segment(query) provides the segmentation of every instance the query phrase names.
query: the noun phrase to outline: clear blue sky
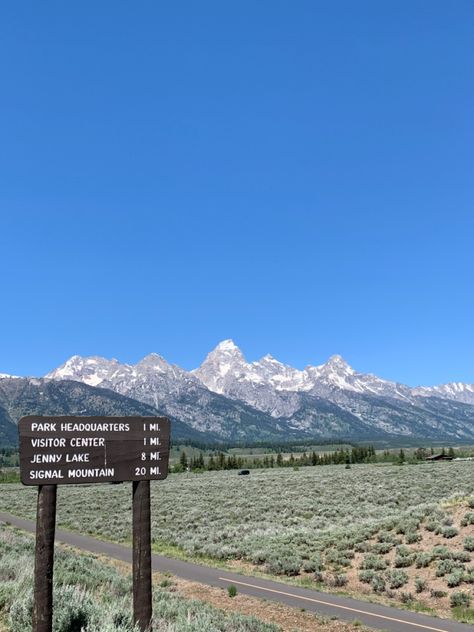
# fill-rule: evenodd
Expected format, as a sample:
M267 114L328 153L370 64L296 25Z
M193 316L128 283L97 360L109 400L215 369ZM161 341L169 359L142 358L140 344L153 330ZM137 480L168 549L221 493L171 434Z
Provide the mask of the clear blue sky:
M0 9L1 98L0 103L0 372L41 375L73 354L98 354L132 363L153 350L185 368L194 368L220 339L232 337L251 360L268 353L297 367L324 362L333 353L342 354L355 368L414 385L460 380L474 382L474 173L474 4L472 0L276 1L127 2L123 1L37 2L2 2Z

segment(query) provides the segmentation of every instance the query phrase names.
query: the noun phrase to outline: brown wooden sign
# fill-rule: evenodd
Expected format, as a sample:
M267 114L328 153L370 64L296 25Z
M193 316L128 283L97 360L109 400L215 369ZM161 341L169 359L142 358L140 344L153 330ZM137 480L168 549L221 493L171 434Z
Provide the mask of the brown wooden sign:
M46 485L156 480L167 478L168 470L170 435L170 421L163 417L76 417L28 416L21 419L19 423L20 463L21 482L26 485Z

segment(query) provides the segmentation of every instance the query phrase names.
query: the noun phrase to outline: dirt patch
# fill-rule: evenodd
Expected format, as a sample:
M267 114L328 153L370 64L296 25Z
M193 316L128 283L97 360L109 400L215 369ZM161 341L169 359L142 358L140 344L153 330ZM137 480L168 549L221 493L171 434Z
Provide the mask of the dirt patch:
M288 607L274 602L238 594L231 599L225 589L212 587L178 578L167 573L153 572L153 582L156 587L165 584L164 589L178 593L188 600L195 599L209 604L215 608L228 612L234 612L254 617L260 620L280 626L284 632L352 632L369 630L365 627L360 625L322 617L300 610ZM103 556L96 556L103 562L115 568L123 574L130 574L131 568L129 564ZM71 547L66 547L74 551Z
M225 590L174 578L175 589L187 598L203 601L227 612L237 612L241 614L253 616L261 620L279 625L284 632L317 632L321 631L336 632L349 632L368 629L362 626L330 619L326 619L304 611L291 608L274 602L238 594L231 599Z

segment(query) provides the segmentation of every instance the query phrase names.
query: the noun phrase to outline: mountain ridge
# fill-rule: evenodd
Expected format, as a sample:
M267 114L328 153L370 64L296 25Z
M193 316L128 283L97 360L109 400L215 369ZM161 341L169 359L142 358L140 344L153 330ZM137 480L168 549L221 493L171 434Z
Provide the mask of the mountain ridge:
M76 354L42 378L18 378L0 377L0 407L2 403L1 385L10 379L29 380L41 379L45 383L75 383L128 398L131 408L140 403L183 424L182 428L203 437L228 441L273 440L308 438L336 438L359 439L401 437L440 438L465 440L474 438L474 385L462 384L415 388L354 370L340 355L333 355L324 364L297 369L279 361L269 354L249 363L239 348L231 339L219 343L196 369L189 371L168 362L160 354L150 353L135 364L121 363L117 360L94 356L82 357Z
M432 436L474 437L474 388L471 395L470 385L455 390L442 387L413 387L355 371L340 355L332 355L326 363L301 370L282 363L269 354L254 362L248 362L239 347L229 338L220 342L206 357L198 368L188 371L169 363L159 354L150 354L134 365L124 364L98 357L82 358L75 356L45 376L52 379L75 379L101 385L178 416L198 430L229 434L229 429L222 429L222 406L229 411L230 419L235 421L243 411L235 412L235 407L246 406L245 412L251 416L250 425L264 424L265 432L272 433L271 420L275 432L299 432L307 435L364 436L374 434L409 436L414 434ZM216 419L216 406L219 411Z

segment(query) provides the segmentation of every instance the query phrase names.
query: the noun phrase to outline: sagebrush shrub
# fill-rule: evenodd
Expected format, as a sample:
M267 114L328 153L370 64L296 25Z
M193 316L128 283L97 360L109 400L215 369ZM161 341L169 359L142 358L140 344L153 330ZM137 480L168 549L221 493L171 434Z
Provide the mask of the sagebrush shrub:
M375 574L371 582L371 586L374 592L379 593L380 593L384 592L385 588L385 581L381 575L377 574Z
M465 527L469 525L474 524L474 512L469 512L462 518L461 522L461 526Z
M453 551L452 554L452 559L463 563L470 562L471 558L471 555L466 551Z
M429 520L425 525L425 529L431 532L434 532L438 530L441 526L441 525L433 520Z
M300 571L302 564L302 560L297 558L272 558L267 561L266 566L267 570L272 573L279 575L296 576L300 573Z
M408 592L403 592L403 590L400 594L400 599L404 604L412 602L414 598L413 597L412 593Z
M445 577L446 582L449 588L450 587L457 587L463 580L464 575L464 571L461 569L455 569L454 571Z
M427 586L427 582L425 578L416 577L414 582L416 593L420 593L426 590Z
M407 544L413 544L421 541L422 540L422 536L420 533L416 532L408 532L405 537Z
M362 569L379 570L384 570L388 565L388 561L380 556L370 553L363 558L360 568Z
M331 584L335 587L341 587L345 586L348 582L348 577L344 574L336 574L332 577Z
M443 545L436 545L432 550L432 556L437 559L441 560L446 559L451 559L452 555L452 553L447 546Z
M395 570L387 572L387 580L389 584L390 588L394 589L399 588L405 585L408 581L408 575L404 571Z
M406 568L412 566L415 560L415 556L401 556L397 555L394 559L394 567L397 568Z
M311 560L304 560L302 566L302 571L307 573L311 572L315 572L321 568L321 564L319 560L309 559Z
M335 549L327 551L325 558L325 562L331 564L335 566L345 567L349 567L352 565L351 558L347 556L347 551L339 551ZM349 552L353 556L353 552Z
M466 592L453 592L450 598L450 602L452 607L469 607L471 599L469 594Z
M441 533L443 537L448 539L456 536L460 533L459 532L457 528L451 526L447 526L442 528Z
M366 583L371 583L372 580L376 574L375 571L371 570L360 570L358 574L358 577L361 582Z
M391 532L387 531L381 531L377 536L377 541L380 543L388 543L394 546L397 542L397 538Z
M433 557L430 553L424 552L420 552L416 554L415 559L415 564L416 568L425 568L429 566L433 559Z
M464 567L462 563L451 559L444 559L437 562L436 575L438 577L442 577L447 574L452 573L456 569L464 570Z

